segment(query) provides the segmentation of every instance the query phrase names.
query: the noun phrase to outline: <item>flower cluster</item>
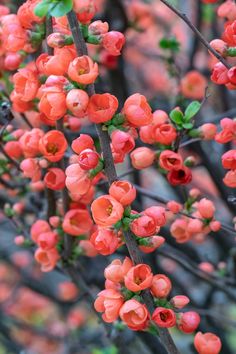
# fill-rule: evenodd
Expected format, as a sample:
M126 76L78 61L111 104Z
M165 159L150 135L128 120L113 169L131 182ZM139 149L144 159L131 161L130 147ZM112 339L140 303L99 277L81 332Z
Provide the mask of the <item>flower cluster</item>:
M145 264L134 265L127 256L123 262L119 259L115 259L105 270L104 274L106 279L105 286L107 288L99 293L94 305L96 310L103 313L102 316L105 322L113 322L120 318L130 328L137 331L146 330L153 324L163 328L169 328L177 325L180 330L185 333L191 333L195 331L200 322L200 317L195 311L181 312L175 312L185 307L189 303L189 299L185 296L179 295L172 298L168 302L167 298L171 290L172 286L170 279L163 274L159 274L153 275L150 267ZM150 313L145 304L143 304L140 293L149 288L154 298L155 309L152 315Z
M170 229L171 235L175 238L176 242L180 243L184 243L190 240L190 239L194 241L199 243L204 241L207 234L212 231L215 232L219 231L221 228L221 223L215 219L214 215L215 211L215 207L212 201L208 200L207 198L203 198L197 201L200 195L200 191L196 189L192 189L189 193L189 197L184 206L182 207L181 205L171 202L168 203L167 206L172 213L177 213L181 211L183 215L181 218L177 218L171 225Z

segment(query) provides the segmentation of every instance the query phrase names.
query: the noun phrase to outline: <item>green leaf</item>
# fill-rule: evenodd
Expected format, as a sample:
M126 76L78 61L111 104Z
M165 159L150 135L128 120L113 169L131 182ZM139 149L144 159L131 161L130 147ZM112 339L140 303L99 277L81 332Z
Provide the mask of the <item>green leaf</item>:
M161 48L165 50L170 50L174 52L178 52L179 50L180 44L176 39L175 37L168 38L164 37L159 42L160 49Z
M61 17L65 15L69 12L70 12L73 6L73 0L60 0L60 1L54 4L53 5L49 12L50 12L50 15L54 17Z
M184 115L185 121L188 121L197 114L201 107L201 103L197 101L194 101L190 103L186 109Z
M176 109L171 111L169 117L170 115L170 118L173 122L177 124L181 124L183 121L183 113L180 111Z
M40 2L42 3L37 4L34 10L34 14L39 17L43 17L47 15L50 5L49 1L47 0L45 1Z
M185 123L181 126L184 128L188 130L193 128L193 124L189 122L190 123Z

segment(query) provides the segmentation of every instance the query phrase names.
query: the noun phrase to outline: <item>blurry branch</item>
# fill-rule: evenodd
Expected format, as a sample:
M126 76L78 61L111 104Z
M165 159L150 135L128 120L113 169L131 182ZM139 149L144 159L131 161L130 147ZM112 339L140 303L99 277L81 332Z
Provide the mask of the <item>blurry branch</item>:
M97 124L96 128L100 143L103 156L105 163L105 172L107 176L109 184L112 184L116 179L117 181L117 176L110 146L110 141L108 133L102 129L102 124ZM87 55L87 48L85 43L81 32L79 26L75 13L72 11L67 14L68 20L78 55ZM143 263L142 257L136 241L130 232L124 232L125 242L132 260L136 264ZM161 341L165 346L169 354L180 354L174 343L172 338L169 333L167 329L162 328L158 328L159 333ZM149 291L147 290L142 292L142 297L150 313L154 311L153 299ZM91 97L95 92L94 85L89 85L88 92Z
M232 320L221 313L218 313L214 310L208 310L196 308L193 308L192 310L197 312L202 316L215 318L218 321L223 325L232 326L230 327L236 328L236 321Z
M48 219L56 214L56 203L55 194L53 190L48 188L46 188L45 191L47 199L47 219Z
M202 140L201 138L194 138L189 140L188 140L180 144L179 147L180 148L187 146L191 144Z
M53 25L52 18L51 16L47 16L46 21L46 39L53 31ZM47 53L49 55L53 55L54 51L52 47L51 47L47 44L46 43Z
M191 261L188 259L184 259L183 255L182 253L178 255L176 250L170 246L165 245L159 249L158 250L158 254L170 259L171 259L177 263L182 267L198 278L206 282L212 286L220 290L226 294L229 298L236 302L236 293L227 287L225 283L224 284L224 279L218 277L218 279L212 277L212 275L203 271L199 269L198 269L196 265L191 265Z
M12 339L11 332L10 328L4 323L0 321L0 341L3 341L4 346L8 349L14 353L19 354L23 348L19 343L17 343Z
M198 47L198 37L196 36L195 35L192 42L192 46L191 51L189 55L189 65L186 71L187 72L193 69L194 67L194 63L195 55L197 51ZM196 23L195 27L201 31L202 23L202 4L201 0L197 0L196 3L196 8L194 12L196 16Z
M188 25L188 26L195 34L204 46L220 61L223 65L229 69L231 68L230 64L213 48L211 46L207 41L199 30L194 26L189 18L183 13L176 8L170 3L166 0L159 0L163 3L170 9Z
M0 321L5 323L4 324L10 329L8 330L12 330L12 327L16 326L17 327L21 330L26 330L30 332L39 336L41 336L51 340L62 341L63 341L64 338L63 337L54 335L49 333L48 330L38 326L32 325L16 318L8 316L5 316L3 311L1 309L0 311Z
M21 113L20 116L23 121L27 124L29 128L33 129L34 128L30 121L28 120L24 113Z

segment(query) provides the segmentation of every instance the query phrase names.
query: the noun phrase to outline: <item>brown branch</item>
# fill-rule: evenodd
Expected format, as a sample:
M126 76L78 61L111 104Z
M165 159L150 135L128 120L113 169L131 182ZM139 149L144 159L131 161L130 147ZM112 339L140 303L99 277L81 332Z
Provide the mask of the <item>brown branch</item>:
M159 0L163 3L170 9L187 24L189 28L193 31L203 45L220 61L223 65L229 69L231 68L230 64L213 48L212 47L204 37L200 31L195 27L187 16L183 13L177 9L171 4L166 0Z
M96 128L100 143L103 156L105 163L105 172L107 176L109 185L117 180L117 176L113 158L110 146L110 141L108 133L102 129L102 124L97 124ZM78 56L87 55L87 48L78 24L78 22L75 14L72 10L67 16L69 24L72 33ZM135 264L144 263L139 249L137 244L135 240L130 232L124 232L124 236L126 245L128 249L130 256ZM169 354L180 354L174 343L172 338L169 333L167 329L159 328L160 339L166 348ZM142 292L142 298L151 314L154 310L153 299L148 289ZM95 93L94 85L90 85L88 89L89 96Z
M67 260L70 258L72 250L73 244L73 237L69 235L65 234L64 239L64 259ZM66 187L64 187L61 192L63 208L63 214L65 215L66 213L69 209L69 197L68 192ZM64 132L63 127L63 118L62 118L56 122L56 129L59 131ZM57 164L59 168L61 168L64 172L66 167L65 161L65 158L62 158Z
M56 212L56 203L55 194L53 190L52 189L46 188L45 191L47 198L47 218L48 220L51 216L55 216Z
M34 127L25 115L24 113L21 113L20 116L21 119L27 124L30 129L33 129Z
M52 33L53 33L53 26L52 17L50 16L49 15L46 19L46 39L47 41L47 37ZM47 42L46 41L47 54L49 55L53 55L54 53L54 51L52 47L48 46Z

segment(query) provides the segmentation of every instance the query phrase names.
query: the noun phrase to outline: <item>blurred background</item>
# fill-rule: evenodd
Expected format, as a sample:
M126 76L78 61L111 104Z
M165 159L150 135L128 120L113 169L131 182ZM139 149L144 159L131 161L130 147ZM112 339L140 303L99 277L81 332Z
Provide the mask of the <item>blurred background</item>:
M92 309L93 298L104 286L103 269L117 254L107 257L98 256L94 258L81 257L78 273L82 275L78 292L67 276L58 269L48 274L43 274L35 263L31 250L21 250L13 244L14 237L19 234L19 226L2 213L0 228L0 354L115 354L119 353L132 354L139 352L143 354L166 354L157 338L147 333L135 333L123 328L119 323L106 335L102 323L98 321ZM96 88L98 92L110 92L117 96L121 107L126 98L133 93L139 92L147 97L153 109L162 109L168 112L176 106L186 107L191 100L203 100L207 88L207 98L196 121L196 126L200 126L203 122L211 122L218 125L223 117L236 117L235 92L227 90L224 86L217 86L210 82L211 69L215 61L186 25L159 0L113 0L103 1L97 0L98 13L97 18L108 22L111 29L123 32L126 37L126 45L120 57L112 57L90 44L90 53L100 64L101 76ZM222 182L225 172L221 165L221 155L233 147L232 143L221 145L211 141L203 142L196 139L181 148L181 155L186 156L192 155L196 161L193 171L193 181L186 187L171 187L163 176L154 167L143 171L131 170L128 178L141 188L134 207L137 211L151 205L162 205L163 200L175 200L183 203L189 190L197 187L203 196L213 201L216 207L216 218L224 223L224 227L218 232L212 233L183 244L176 243L175 239L170 235L169 224L162 228L161 235L165 236L167 242L161 249L145 257L155 273L166 273L173 282L172 296L179 294L185 294L192 300L188 308L198 311L202 318L199 331L216 333L222 340L222 354L236 354L236 257L235 234L233 219L236 213L236 194L234 189L227 188ZM198 0L172 0L173 4L187 15L208 41L220 37L224 26L224 20L218 17L216 13L217 8L223 1L213 5L207 5ZM21 218L21 228L26 229L30 227L34 214L39 218L46 211L42 194L32 192L27 196L25 213ZM170 330L182 354L195 353L192 343L194 335L186 335L177 330ZM7 194L3 185L0 191L0 202L1 210L8 203L18 200L13 191ZM201 74L198 85L194 84L198 89L192 89L188 74L196 71ZM0 3L9 5L15 13L23 1L0 1ZM96 133L93 126L86 124L79 131L88 133L96 139ZM130 160L116 167L120 175L130 169ZM122 247L118 252L122 256L127 253ZM107 191L107 186L103 183L100 191ZM83 284L84 275L87 283ZM150 193L142 192L142 188Z

